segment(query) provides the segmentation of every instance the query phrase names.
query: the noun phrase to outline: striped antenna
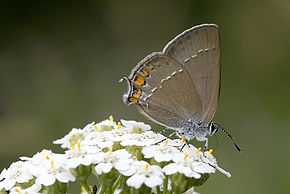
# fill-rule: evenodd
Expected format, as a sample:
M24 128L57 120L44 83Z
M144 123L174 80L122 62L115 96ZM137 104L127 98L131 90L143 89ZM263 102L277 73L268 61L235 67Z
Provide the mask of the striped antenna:
M220 126L220 128L227 136L234 145L239 152L242 153L242 151L239 147L234 141L232 137L224 128Z

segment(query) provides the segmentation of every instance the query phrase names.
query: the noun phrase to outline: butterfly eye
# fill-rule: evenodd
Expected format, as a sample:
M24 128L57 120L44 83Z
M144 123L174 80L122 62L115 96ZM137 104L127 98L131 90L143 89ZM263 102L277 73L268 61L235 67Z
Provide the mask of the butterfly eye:
M209 129L210 135L213 135L219 130L220 126L214 123L210 123Z

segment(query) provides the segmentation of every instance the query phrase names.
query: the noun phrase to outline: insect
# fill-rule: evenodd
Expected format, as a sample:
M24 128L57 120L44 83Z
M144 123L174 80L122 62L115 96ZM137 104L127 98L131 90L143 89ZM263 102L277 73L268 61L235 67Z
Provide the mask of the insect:
M219 29L217 25L213 24L202 24L191 28L178 35L165 46L162 52L154 52L146 57L133 68L129 77L123 77L120 81L126 80L128 85L128 90L123 96L123 101L127 104L136 104L144 115L169 129L173 129L178 136L185 138L187 142L194 138L200 141L205 141L206 150L208 146L208 135L214 135L218 130L222 130L228 137L237 149L241 152L241 150L233 140L230 134L223 129L220 125L212 121L217 108L220 90L221 59L220 46Z

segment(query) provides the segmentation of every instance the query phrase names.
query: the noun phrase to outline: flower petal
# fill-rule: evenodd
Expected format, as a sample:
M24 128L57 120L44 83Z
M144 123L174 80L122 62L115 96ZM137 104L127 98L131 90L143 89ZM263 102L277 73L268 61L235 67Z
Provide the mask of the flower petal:
M177 165L174 163L172 163L167 165L162 169L163 173L164 171L166 175L171 175L177 172Z
M145 176L140 175L136 174L135 174L126 181L127 185L133 187L137 189L139 189L144 182L145 180Z
M111 163L101 163L97 165L96 164L95 170L98 175L102 174L103 173L108 173L112 168L113 167Z
M38 177L37 177L35 182L38 184L41 184L45 186L49 186L53 184L54 184L55 180L56 180L55 176L54 176L50 174L47 174L43 173Z
M150 177L145 179L145 183L148 187L152 188L158 185L161 185L163 183L163 179L161 177L157 176L152 176Z

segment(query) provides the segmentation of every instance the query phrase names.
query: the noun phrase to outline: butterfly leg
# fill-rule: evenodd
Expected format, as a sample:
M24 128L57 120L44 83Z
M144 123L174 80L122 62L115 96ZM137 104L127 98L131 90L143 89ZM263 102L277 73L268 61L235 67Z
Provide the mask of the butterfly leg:
M156 145L160 143L161 143L167 139L168 138L165 138L155 143L154 145ZM168 130L166 127L165 129L164 129L159 132L156 133L161 134Z
M168 139L167 137L153 144L156 145L163 142L164 141Z
M175 132L172 133L167 137L155 143L155 145L156 145L163 142L164 141L168 139L177 133Z
M205 142L206 142L204 146L203 151L207 151L208 149L208 138L206 138Z
M184 143L180 149L180 151L182 151L186 144L187 146L189 141L190 140L185 139Z

